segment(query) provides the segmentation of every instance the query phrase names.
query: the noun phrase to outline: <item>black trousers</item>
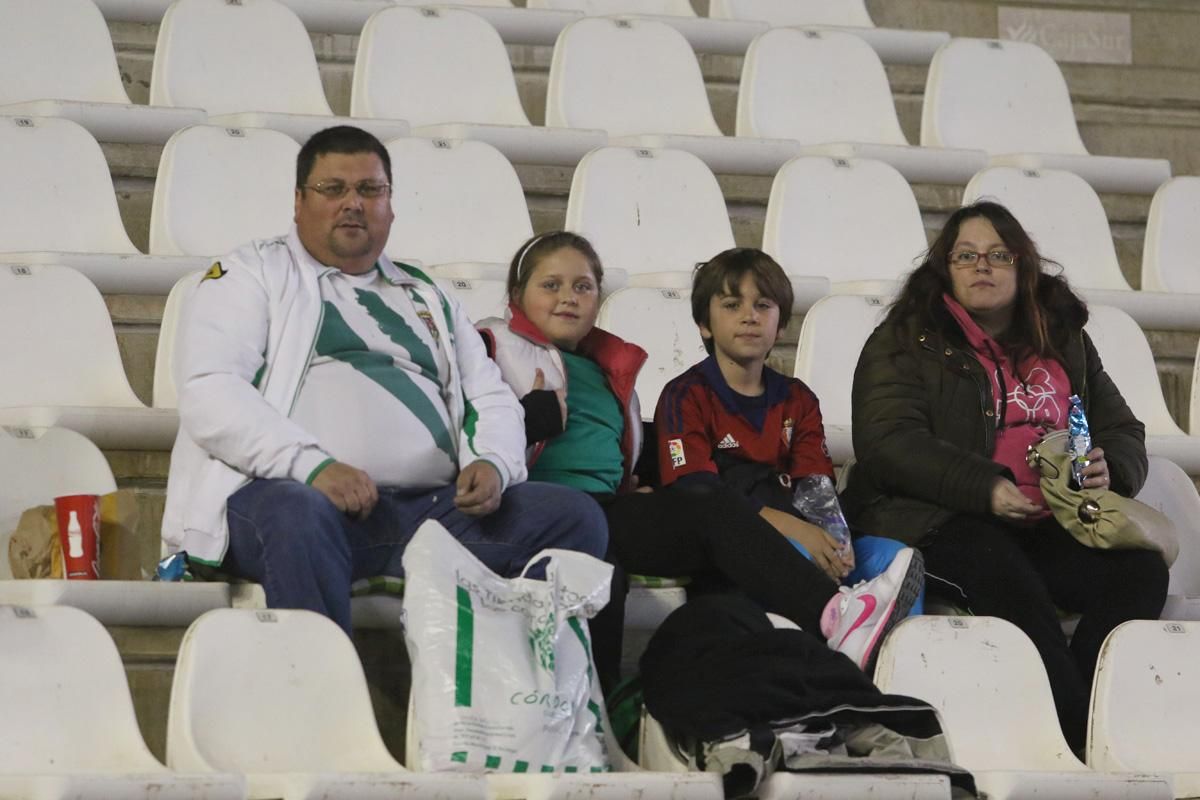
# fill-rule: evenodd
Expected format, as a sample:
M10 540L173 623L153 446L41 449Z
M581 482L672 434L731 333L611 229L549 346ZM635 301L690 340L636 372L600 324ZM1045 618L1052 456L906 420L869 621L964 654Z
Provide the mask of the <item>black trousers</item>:
M1160 553L1147 550L1099 550L1080 544L1051 518L1028 528L1012 526L993 516L960 515L942 526L923 547L928 592L953 599L975 614L999 617L1015 624L1030 637L1042 657L1052 689L1060 722L1068 743L1078 752L1085 744L1091 683L1101 645L1111 629L1132 619L1157 619L1165 602L1169 574ZM1070 644L1062 631L1055 607L1082 615Z
M689 576L739 590L771 612L778 613L819 637L819 617L838 586L751 508L743 496L722 484L682 487L673 486L647 493L597 496L609 524L609 559L625 572L663 577ZM613 600L591 623L598 670L606 689L619 669L624 603L614 579Z

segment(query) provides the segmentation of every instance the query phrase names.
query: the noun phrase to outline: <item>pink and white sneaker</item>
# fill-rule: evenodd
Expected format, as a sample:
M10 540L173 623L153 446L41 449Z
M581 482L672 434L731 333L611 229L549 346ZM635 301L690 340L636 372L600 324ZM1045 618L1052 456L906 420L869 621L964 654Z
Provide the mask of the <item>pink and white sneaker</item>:
M924 563L922 554L911 547L899 551L886 571L869 581L862 581L852 587L839 587L838 593L832 597L821 616L821 630L831 648L849 656L868 676L873 673L878 647L891 629L906 616L919 595L924 582Z

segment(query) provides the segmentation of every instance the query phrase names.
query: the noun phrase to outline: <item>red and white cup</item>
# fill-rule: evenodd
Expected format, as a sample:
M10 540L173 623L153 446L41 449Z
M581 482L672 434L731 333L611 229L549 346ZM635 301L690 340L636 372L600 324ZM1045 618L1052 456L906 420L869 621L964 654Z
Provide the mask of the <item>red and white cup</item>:
M65 578L73 580L99 580L100 541L99 497L95 495L70 495L55 498L55 504L58 528L63 557Z

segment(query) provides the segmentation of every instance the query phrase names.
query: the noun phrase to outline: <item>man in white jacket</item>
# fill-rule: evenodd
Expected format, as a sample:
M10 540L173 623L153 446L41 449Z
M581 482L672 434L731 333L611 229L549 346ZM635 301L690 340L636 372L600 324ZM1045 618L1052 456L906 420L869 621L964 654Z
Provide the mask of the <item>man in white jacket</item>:
M600 508L584 494L549 484L525 483L523 412L458 303L416 268L393 263L381 254L392 224L390 158L379 140L358 128L340 126L314 134L298 154L294 227L288 235L249 243L213 264L195 289L180 324L174 375L179 391L180 430L172 454L163 535L171 551L186 550L190 560L262 582L269 606L318 610L350 631L350 582L373 575L400 575L402 551L420 523L435 518L495 572L511 577L541 548L560 547L604 557L608 534Z

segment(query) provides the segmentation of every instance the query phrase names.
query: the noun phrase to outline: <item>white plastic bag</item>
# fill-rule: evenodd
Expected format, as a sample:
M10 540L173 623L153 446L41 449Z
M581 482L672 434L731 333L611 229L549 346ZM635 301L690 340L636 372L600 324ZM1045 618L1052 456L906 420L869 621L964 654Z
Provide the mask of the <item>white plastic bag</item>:
M545 549L529 562L531 566L547 558L545 581L526 578L503 579L488 569L439 524L429 520L420 527L402 555L406 581L404 600L405 636L411 662L421 770L476 772L603 772L612 768L603 733L606 720L602 695L593 666L587 620L608 602L612 566L585 554L557 549Z

